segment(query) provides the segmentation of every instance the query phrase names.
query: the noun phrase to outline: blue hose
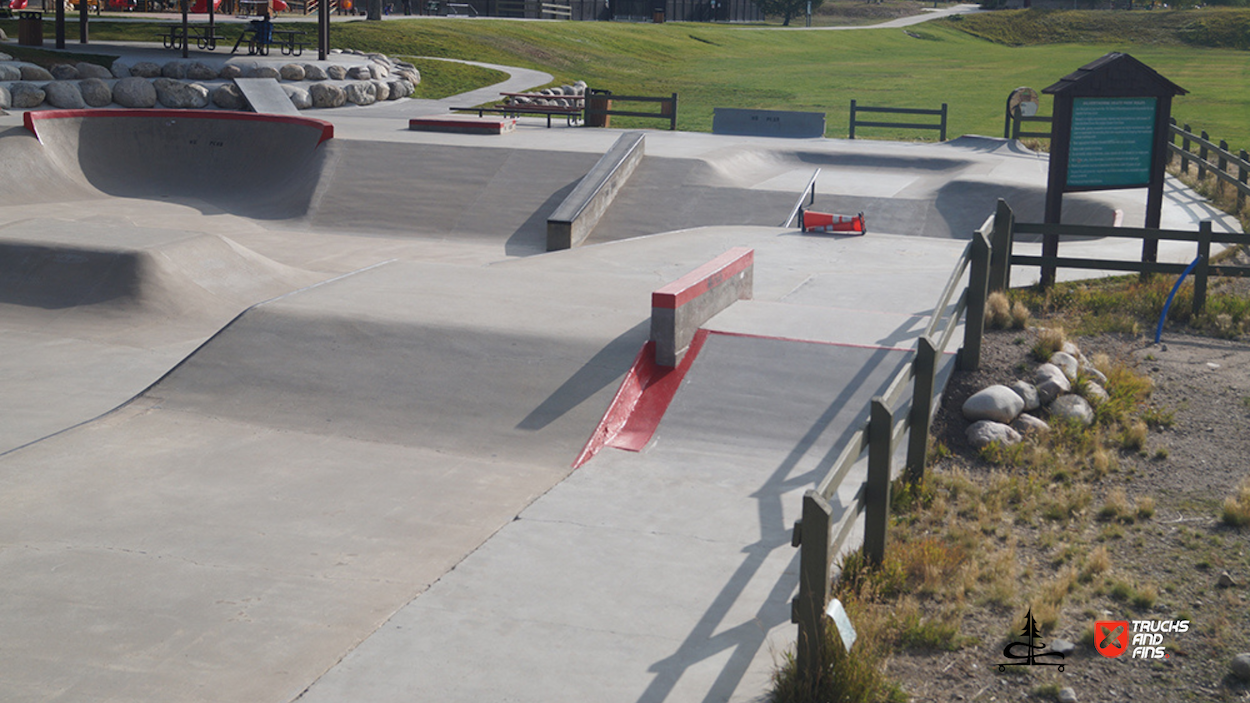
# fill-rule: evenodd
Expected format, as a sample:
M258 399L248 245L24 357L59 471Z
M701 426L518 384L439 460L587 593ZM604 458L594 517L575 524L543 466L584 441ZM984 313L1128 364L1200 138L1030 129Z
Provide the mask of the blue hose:
M1155 343L1158 344L1161 338L1162 329L1174 297L1187 276L1191 273L1203 257L1199 256L1190 264L1186 268L1172 289L1166 301L1156 329Z

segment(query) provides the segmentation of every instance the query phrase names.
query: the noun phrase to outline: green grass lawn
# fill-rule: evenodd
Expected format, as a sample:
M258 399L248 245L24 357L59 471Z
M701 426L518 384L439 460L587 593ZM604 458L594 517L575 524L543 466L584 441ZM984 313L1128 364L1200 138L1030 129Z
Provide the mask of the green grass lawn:
M619 93L651 95L679 94L679 130L709 131L715 106L826 112L828 137L846 137L850 99L865 105L935 108L944 102L950 105L950 134L1002 135L1003 104L1010 91L1022 85L1040 90L1082 65L1110 51L1127 51L1191 92L1174 102L1174 116L1238 147L1250 147L1250 53L1231 48L1203 48L1182 43L1168 13L1115 13L1148 28L1153 21L1170 25L1152 39L1150 31L1119 32L1122 42L1100 34L1095 42L1011 46L967 33L958 22L930 23L909 29L919 39L897 29L842 31L785 31L723 25L678 23L654 24L417 19L405 21L335 23L332 36L333 46L374 50L394 55L449 57L536 68L553 73L556 84L578 80ZM149 26L93 21L93 38L150 38L155 31ZM934 138L935 133L876 130L862 130L870 138ZM1250 11L1221 11L1222 25L1250 15ZM621 121L620 126L662 126L661 121ZM439 67L423 66L432 81Z

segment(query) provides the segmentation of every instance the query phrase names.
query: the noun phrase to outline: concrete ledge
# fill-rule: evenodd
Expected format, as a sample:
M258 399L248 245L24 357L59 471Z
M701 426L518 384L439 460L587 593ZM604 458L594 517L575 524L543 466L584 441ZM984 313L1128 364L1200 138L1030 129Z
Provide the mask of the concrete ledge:
M724 108L716 107L714 111L713 134L798 138L823 138L825 133L825 112L778 111L754 109Z
M85 118L99 119L116 118L139 118L158 123L163 120L173 124L178 121L203 120L257 122L292 125L319 131L318 145L334 137L334 128L332 124L323 120L299 116L265 114L214 110L170 109L150 109L78 109L27 111L23 116L24 126L43 142L38 126L40 121L51 120L67 120Z
M645 138L642 132L630 132L622 135L594 166L550 216L547 223L547 251L556 251L579 246L593 230L621 188L625 185L644 155Z
M448 116L414 118L409 120L409 130L420 131L471 134L504 134L514 132L516 128L516 119L501 117L479 117L471 115L446 115Z
M679 279L652 293L651 340L655 342L656 364L673 368L678 364L701 326L714 316L738 300L752 298L754 249L735 247Z

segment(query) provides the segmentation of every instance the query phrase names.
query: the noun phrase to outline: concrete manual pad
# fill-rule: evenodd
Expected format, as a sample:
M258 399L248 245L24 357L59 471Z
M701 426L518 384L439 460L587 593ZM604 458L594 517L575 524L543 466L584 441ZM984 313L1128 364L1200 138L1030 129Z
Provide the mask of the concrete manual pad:
M240 77L234 79L235 84L239 87L253 112L267 114L290 115L299 115L300 113L276 79L272 78L244 78Z

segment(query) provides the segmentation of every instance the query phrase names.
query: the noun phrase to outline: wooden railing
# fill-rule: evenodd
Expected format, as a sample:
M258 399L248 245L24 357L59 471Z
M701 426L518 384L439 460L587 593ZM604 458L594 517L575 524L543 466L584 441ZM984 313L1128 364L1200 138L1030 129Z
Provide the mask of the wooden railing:
M850 115L849 138L855 140L857 127L881 127L898 129L936 130L940 131L939 141L946 141L947 123L947 104L943 103L939 110L923 109L874 107L859 106L856 100L851 100ZM858 114L863 112L889 114L936 116L940 118L939 124L923 123L885 122L858 120Z
M1205 130L1196 135L1188 124L1178 127L1174 118L1170 126L1169 143L1169 154L1179 156L1181 172L1188 173L1190 160L1195 161L1197 166L1197 177L1199 181L1205 180L1208 170L1216 179L1232 186L1237 191L1237 206L1239 211L1245 208L1246 197L1250 194L1250 187L1247 183L1250 172L1250 156L1244 148L1234 155L1225 140L1220 140L1218 144L1212 141ZM1229 167L1237 167L1236 175L1231 171ZM1176 144L1177 137L1181 137L1181 145ZM1192 151L1193 146L1197 146L1197 153Z
M587 90L583 123L588 126L603 126L602 120L593 120L592 117L623 116L654 118L669 120L669 130L676 130L678 93L672 93L670 97L630 96L614 94L606 90ZM649 112L622 110L615 109L614 105L621 102L659 103L660 112Z
M952 339L961 320L965 321L964 344L956 357L959 369L978 370L991 256L989 233L993 223L992 217L978 230L960 258L918 343L914 358L895 375L883 393L871 400L869 421L854 432L824 478L804 495L801 518L794 526L792 545L800 549L799 592L792 605L792 621L798 625L796 662L799 681L812 681L828 655L824 650L825 609L830 597L832 562L841 551L860 514L865 516L863 549L868 562L878 565L883 561L887 539L893 454L905 437L909 438L906 459L906 480L914 482L923 478L929 433L937 391L938 360ZM835 525L830 501L865 450L868 454L867 477ZM952 307L951 302L970 267L968 282ZM910 411L901 417L896 409L910 401Z

